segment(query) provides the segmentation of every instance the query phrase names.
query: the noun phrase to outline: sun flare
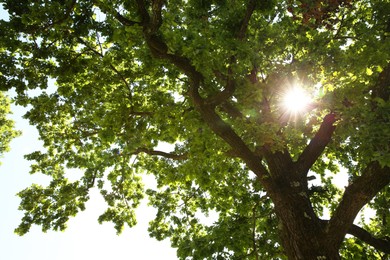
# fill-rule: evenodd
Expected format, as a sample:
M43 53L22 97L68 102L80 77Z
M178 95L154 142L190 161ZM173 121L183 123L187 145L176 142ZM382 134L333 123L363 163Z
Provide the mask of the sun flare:
M298 113L302 113L306 110L309 105L311 101L309 96L302 88L298 87L294 87L289 90L284 94L283 101L283 107L290 113L296 114Z

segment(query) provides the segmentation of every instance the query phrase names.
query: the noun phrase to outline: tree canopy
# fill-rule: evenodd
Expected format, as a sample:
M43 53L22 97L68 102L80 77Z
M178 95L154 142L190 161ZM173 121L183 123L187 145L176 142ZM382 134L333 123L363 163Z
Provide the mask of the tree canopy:
M157 213L149 228L150 235L158 240L169 238L180 259L333 259L386 258L390 252L390 186L390 2L381 0L133 0L33 0L0 0L10 19L0 23L0 85L3 90L13 89L17 92L16 103L31 108L25 116L38 130L46 149L25 156L34 162L30 172L50 175L51 181L47 187L34 184L19 193L24 216L16 232L23 236L33 224L41 225L43 230L64 230L69 218L84 210L90 189L98 187L108 206L97 221L112 221L119 234L124 227L136 225L134 210L146 195ZM300 110L287 106L284 101L290 90L298 90L311 99L306 104L294 97L302 105ZM145 189L142 178L146 173L156 177L157 187ZM354 223L356 216L365 206L372 209L373 215ZM337 186L334 177L346 173L349 179L344 187ZM217 220L211 225L201 220L209 214L217 214ZM65 172L67 168L81 169L83 174L76 177Z

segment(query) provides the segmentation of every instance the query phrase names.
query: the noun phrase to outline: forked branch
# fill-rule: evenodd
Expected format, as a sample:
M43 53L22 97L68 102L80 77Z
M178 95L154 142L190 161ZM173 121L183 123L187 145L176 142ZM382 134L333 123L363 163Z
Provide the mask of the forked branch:
M152 15L150 15L146 6L145 0L136 0L139 15L141 19L141 24L143 28L144 37L147 44L152 53L156 58L163 59L171 63L181 70L188 76L190 84L188 93L195 106L201 114L203 119L213 131L235 150L235 154L246 162L249 168L262 180L266 188L268 180L265 178L268 174L267 169L263 166L259 157L253 153L240 137L235 132L215 111L215 106L209 104L199 95L199 89L203 81L203 75L197 71L188 58L184 57L179 54L168 52L168 47L162 36L158 34L158 29L162 22L161 11L163 1L158 0L154 0L152 4ZM165 154L155 151L143 151L139 150L139 152L147 152L150 154L179 158L170 154ZM235 86L228 86L227 93L222 94L224 100L226 95L231 96L231 89Z

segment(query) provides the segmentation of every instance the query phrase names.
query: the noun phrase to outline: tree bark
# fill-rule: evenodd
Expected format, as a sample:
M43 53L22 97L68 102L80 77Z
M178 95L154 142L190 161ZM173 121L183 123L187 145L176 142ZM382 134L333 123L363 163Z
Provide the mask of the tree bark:
M275 186L279 189L268 192L275 205L275 210L279 220L279 229L282 245L288 258L292 260L303 260L332 259L336 260L340 259L337 246L328 239L327 228L326 223L317 217L311 205L310 199L307 194L307 189L302 181L300 182L291 178L285 178L290 180L284 183L280 182ZM295 175L285 171L286 176L293 176Z
M336 260L341 259L338 252L339 248L333 246L330 242L322 226L318 222L309 220L294 220L295 214L289 210L284 210L279 213L279 217L283 223L280 231L282 240L283 247L289 260L312 260L327 259Z

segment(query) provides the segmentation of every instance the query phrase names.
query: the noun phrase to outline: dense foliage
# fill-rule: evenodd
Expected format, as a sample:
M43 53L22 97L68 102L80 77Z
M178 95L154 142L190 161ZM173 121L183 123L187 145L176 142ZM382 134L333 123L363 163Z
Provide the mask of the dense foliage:
M249 0L56 0L1 0L9 15L9 21L0 21L0 85L3 90L16 89L16 104L31 107L25 117L38 129L46 149L25 156L34 162L31 171L48 175L53 179L47 187L33 185L20 192L21 208L25 214L16 232L22 235L29 231L32 224L42 225L43 230L65 230L67 220L85 208L89 190L97 186L108 205L98 221L112 221L119 234L124 226L137 224L134 210L146 194L157 213L149 228L150 235L160 240L169 237L180 259L336 259L385 258L390 251L390 242L384 238L390 236L389 188L390 176L390 2L383 0L267 0L263 1ZM303 111L294 112L281 105L286 92L299 84L313 100ZM366 204L375 212L358 226L352 222ZM145 189L142 180L143 174L154 174L158 187ZM345 187L336 186L333 177L347 173L349 181ZM66 168L83 169L83 176L68 176ZM201 221L209 214L218 215L213 225ZM41 89L41 95L31 95L32 89Z
M8 118L9 115L11 111L10 110L10 101L8 97L2 92L0 90L0 156L3 156L5 152L9 151L9 145L12 139L18 136L20 133L14 129L14 122Z

